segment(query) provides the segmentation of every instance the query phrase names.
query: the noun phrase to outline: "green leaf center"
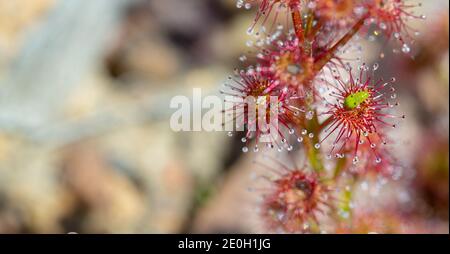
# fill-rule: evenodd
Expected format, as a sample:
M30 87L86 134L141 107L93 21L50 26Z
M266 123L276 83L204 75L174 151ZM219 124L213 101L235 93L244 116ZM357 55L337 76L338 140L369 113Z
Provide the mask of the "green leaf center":
M344 107L348 109L354 109L356 108L368 99L370 95L368 91L361 91L350 94L346 97L344 101Z

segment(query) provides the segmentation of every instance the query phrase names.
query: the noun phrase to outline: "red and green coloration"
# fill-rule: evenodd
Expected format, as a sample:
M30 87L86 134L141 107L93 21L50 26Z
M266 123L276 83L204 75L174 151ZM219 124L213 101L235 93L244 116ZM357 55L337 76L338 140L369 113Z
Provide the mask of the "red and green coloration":
M349 75L349 81L345 82L341 78L336 76L334 84L330 83L328 85L332 88L331 96L336 102L326 104L327 110L322 115L329 115L329 125L324 131L325 135L321 142L325 140L333 134L336 136L330 153L337 152L337 157L341 156L350 142L353 143L353 150L354 162L358 163L358 150L359 146L367 142L375 156L375 162L380 163L382 159L378 151L378 143L373 140L381 140L385 143L382 132L386 126L393 127L397 126L387 120L398 117L385 112L397 104L391 104L386 96L386 92L394 92L395 88L389 87L392 81L386 82L382 80L374 81L372 77L367 75L367 71L363 65L357 80L350 70ZM395 98L395 93L391 96Z
M257 56L246 70L239 73L239 78L234 85L227 85L237 97L253 96L265 98L272 96L279 96L280 113L279 118L282 141L288 143L289 137L283 134L285 129L291 134L300 133L304 149L295 150L308 160L309 167L284 171L274 179L269 179L272 187L263 198L262 213L270 229L288 232L318 232L304 227L318 224L317 214L334 205L330 189L319 179L319 175L331 172L331 183L337 183L346 171L360 175L369 171L384 175L392 174L394 160L386 147L389 128L396 126L391 119L399 118L388 111L398 104L390 101L396 97L391 81L375 80L368 73L368 68L363 66L357 78L349 70L349 79L344 81L338 73L352 65L351 60L343 57L344 52L357 47L354 38L360 34L364 35L373 30L375 35L383 34L389 39L394 38L401 42L403 53L409 53L412 39L411 32L417 33L406 24L409 18L423 18L412 13L411 8L416 7L405 0L238 0L238 7L250 8L253 4L257 6L256 19L249 29L252 33L258 23L262 27L255 35L259 38L256 44ZM336 163L324 163L322 157L326 146L321 143L334 136L328 155L337 155ZM247 130L245 142L254 134L258 136L259 132L252 133ZM323 84L331 92L330 96L325 95L322 88ZM269 30L264 27L272 17ZM327 70L333 74L331 80L326 74ZM280 14L286 17L286 22L279 18ZM325 121L320 121L319 116L326 116ZM249 125L248 119L244 117L244 124ZM259 103L267 103L267 99L262 99ZM288 151L295 152L290 144ZM325 167L335 166L334 170ZM277 31L272 33L276 24ZM353 156L353 160L346 159Z

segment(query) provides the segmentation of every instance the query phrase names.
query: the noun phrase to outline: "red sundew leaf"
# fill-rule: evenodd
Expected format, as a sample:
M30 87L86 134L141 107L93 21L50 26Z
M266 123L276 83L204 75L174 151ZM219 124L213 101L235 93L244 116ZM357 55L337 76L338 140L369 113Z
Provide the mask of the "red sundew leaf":
M404 118L404 116L399 117L385 112L396 105L388 103L394 94L389 97L390 93L395 91L395 89L390 89L386 92L386 88L391 85L392 81L386 83L381 79L375 82L369 73L367 73L368 69L364 66L360 70L359 77L355 79L350 69L350 76L349 81L345 81L339 76L335 76L334 83L327 83L332 90L331 96L335 98L334 103L326 102L326 109L323 114L330 117L329 125L324 130L324 135L321 140L321 143L333 135L335 135L335 139L332 143L332 148L329 155L336 153L336 157L346 153L353 155L354 163L358 163L360 154L359 151L360 146L366 142L371 149L365 149L366 152L373 154L375 163L382 163L382 156L380 150L380 143L386 143L384 136L385 127L396 127L396 124L390 123L390 119L397 118ZM347 103L355 103L349 107ZM353 147L349 152L349 147Z

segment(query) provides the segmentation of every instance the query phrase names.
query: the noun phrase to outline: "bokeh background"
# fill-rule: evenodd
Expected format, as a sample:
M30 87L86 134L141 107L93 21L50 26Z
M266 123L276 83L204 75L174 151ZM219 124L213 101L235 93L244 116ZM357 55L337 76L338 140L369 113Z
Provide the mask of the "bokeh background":
M169 100L176 95L191 95L193 87L200 87L207 94L218 94L220 85L239 63L238 56L248 51L246 30L252 21L254 12L236 9L236 0L0 0L0 233L180 233L261 232L255 201L248 189L252 182L253 160L256 155L243 156L238 135L231 138L220 132L210 133L202 132L174 133L169 127ZM361 209L361 231L377 231L383 233L448 233L449 153L449 54L449 10L447 0L426 0L418 12L427 15L427 19L414 25L422 31L413 47L415 59L393 52L391 46L380 39L364 43L364 61L381 65L379 73L386 77L396 76L400 108L408 117L393 134L395 142L394 151L401 165L401 175L382 188L368 180L361 183L359 199L354 205Z

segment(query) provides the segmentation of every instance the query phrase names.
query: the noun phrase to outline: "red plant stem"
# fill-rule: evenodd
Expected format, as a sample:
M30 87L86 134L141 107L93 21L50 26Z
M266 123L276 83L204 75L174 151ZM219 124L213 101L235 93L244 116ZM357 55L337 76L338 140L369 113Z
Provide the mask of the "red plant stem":
M291 13L294 26L294 28L297 38L299 39L300 45L302 45L304 41L304 33L302 19L300 10L293 9Z
M321 70L335 55L339 48L348 43L353 37L360 29L363 25L365 20L370 16L368 12L352 27L350 31L349 31L332 47L327 51L329 52L316 61L315 67L315 71L317 72Z
M312 28L312 24L309 32L307 35L308 39L312 40L313 39L314 39L318 32L319 32L323 25L323 22L320 20L318 20L316 25L313 27Z
M311 33L313 29L314 15L314 13L309 9L306 19L304 33L304 41L303 45L305 52L306 55L311 55L312 51L313 38L314 36L315 35L311 36Z
M319 127L318 132L319 133L335 119L331 116L329 117L322 122Z

